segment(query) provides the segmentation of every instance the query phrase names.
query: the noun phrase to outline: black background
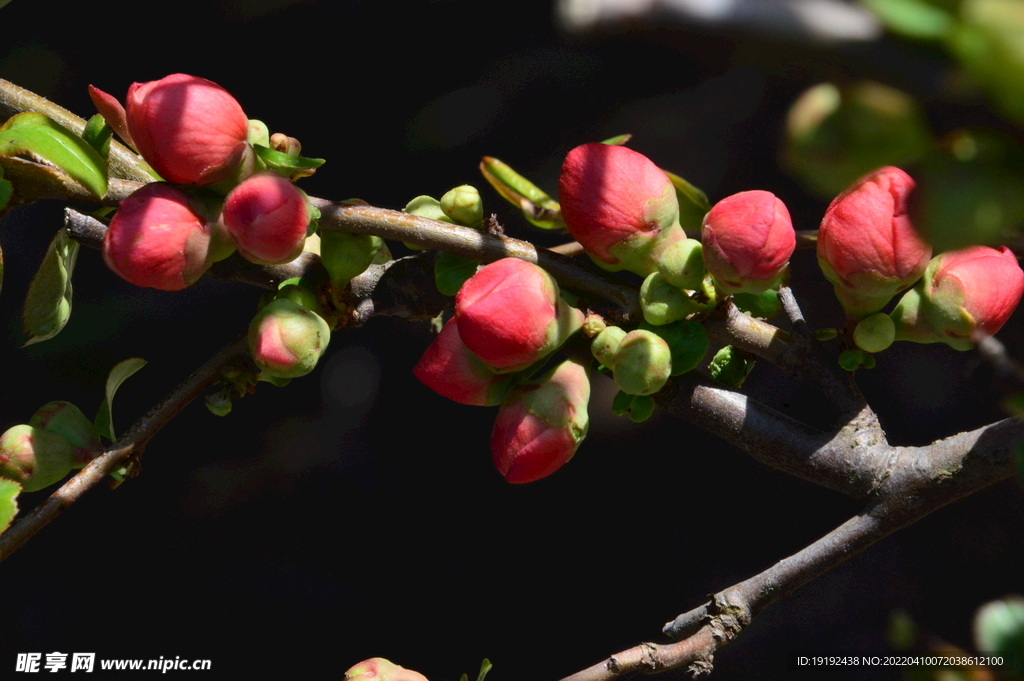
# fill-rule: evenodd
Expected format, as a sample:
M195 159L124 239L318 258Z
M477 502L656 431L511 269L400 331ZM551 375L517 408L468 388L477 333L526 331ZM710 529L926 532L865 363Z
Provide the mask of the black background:
M221 420L193 404L153 440L142 459L143 474L114 491L95 489L0 567L0 676L12 673L16 652L97 652L100 657L210 658L213 678L264 671L293 678L336 678L361 658L382 655L440 681L475 672L483 656L493 660L493 680L558 679L644 640L661 640L660 624L808 544L858 511L857 502L763 467L716 439L660 412L641 427L610 415L611 382L595 381L590 435L570 464L549 479L525 486L509 486L492 470L487 446L494 410L459 406L429 392L409 372L430 339L426 328L375 318L365 328L336 333L318 371L282 390L265 384ZM129 84L183 71L217 81L237 97L249 115L302 140L305 154L329 160L303 187L312 195L400 208L411 198L468 183L484 187L476 167L483 154L501 158L553 192L562 158L575 145L631 131L632 147L704 188L713 201L746 189L770 189L788 204L798 230L816 227L825 207L776 168L785 108L801 90L820 81L874 77L920 96L937 132L972 122L1006 127L981 103L949 104L935 94L947 65L938 53L885 40L841 47L699 27L631 28L584 37L560 33L547 2L488 4L459 0L411 2L164 1L57 4L16 0L1 10L0 74L88 117L87 83L123 98ZM132 355L150 361L120 392L113 413L120 433L217 349L245 330L261 292L206 279L178 294L133 288L110 273L94 250L79 254L73 318L58 338L23 349L18 313L29 278L60 222L61 206L41 205L13 212L0 226L6 272L0 305L3 351L0 429L26 421L43 402L66 398L93 414L109 367ZM1023 495L1011 480L944 509L883 542L769 609L716 658L715 679L831 678L786 672L786 650L885 651L885 621L894 608L907 610L924 630L969 650L971 615L982 602L1019 591ZM1001 418L1001 387L973 355L936 346L896 345L858 378L895 444L920 444ZM821 394L764 364L748 380L749 393L796 417L819 423ZM840 324L841 311L809 251L793 259L793 286L814 326ZM484 201L513 235L553 244L559 238L533 231L487 187ZM1019 355L1022 329L1019 312L1000 336ZM837 670L835 678L884 678L883 671ZM44 497L42 492L18 499L28 509Z

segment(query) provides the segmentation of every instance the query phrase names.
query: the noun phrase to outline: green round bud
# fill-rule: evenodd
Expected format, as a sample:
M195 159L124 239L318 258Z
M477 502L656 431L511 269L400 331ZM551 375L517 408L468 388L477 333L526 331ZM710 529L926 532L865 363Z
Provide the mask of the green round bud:
M890 346L895 340L896 330L894 322L887 314L879 312L864 318L856 325L853 335L854 341L858 348L870 353L881 352Z
M366 270L370 265L384 241L379 237L368 235L358 235L332 231L325 231L320 233L321 260L330 275L332 285L336 288L344 288L354 278Z
M654 272L645 279L640 292L640 301L645 320L650 324L657 326L680 320L697 311L700 306L689 298L685 292L669 283L667 279L658 272Z
M40 490L61 480L75 467L75 447L64 437L56 433L26 425L17 425L7 430L0 438L0 476L18 482L26 492Z
M322 306L314 293L308 289L302 286L294 284L288 284L280 289L274 297L275 300L290 300L299 306L317 314L323 317L323 310Z
M622 329L615 326L608 326L596 336L591 346L591 351L594 357L604 366L609 369L614 369L614 358L617 351L622 340L628 334Z
M483 222L483 204L478 190L470 185L462 185L447 192L440 198L440 207L444 214L457 224L470 227L480 227Z
M662 254L658 264L658 271L671 285L681 289L692 290L699 290L706 272L704 264L702 243L697 240L688 238L676 242L667 247Z
M248 336L250 352L256 364L263 372L279 378L293 378L305 375L312 371L328 345L331 332L326 322L318 315L286 299L280 299L272 302L256 315L250 326Z
M623 338L614 357L613 377L619 388L624 392L634 395L651 395L663 387L671 375L671 350L664 340L652 332L644 330L633 330Z

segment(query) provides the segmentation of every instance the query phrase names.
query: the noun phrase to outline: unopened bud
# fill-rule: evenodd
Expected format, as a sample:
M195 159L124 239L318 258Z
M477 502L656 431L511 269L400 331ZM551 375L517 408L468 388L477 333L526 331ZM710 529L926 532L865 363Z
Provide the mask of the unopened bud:
M249 328L249 346L251 355L259 368L270 375L280 378L293 378L305 375L311 372L326 349L330 338L330 330L326 322L318 315L301 307L290 300L280 299L272 302L256 315Z
M658 271L669 283L678 288L688 290L700 290L706 272L703 257L703 248L700 241L693 239L684 239L674 243L664 250L658 264Z
M470 185L462 185L445 193L441 198L439 203L442 210L451 220L460 225L472 227L478 227L482 225L483 219L483 204L478 190Z
M611 326L606 328L595 337L591 347L591 351L594 357L604 366L609 369L614 369L614 361L615 355L623 338L628 334L622 329L615 326Z
M26 492L30 492L40 490L61 480L76 466L76 448L65 438L57 433L32 427L28 425L17 425L7 430L0 438L0 476L18 482Z
M425 352L413 371L414 375L431 390L461 404L480 406L495 406L501 403L511 386L511 376L507 374L498 374L468 349L460 338L457 324L451 319Z
M76 449L76 467L83 466L103 451L95 426L81 411L78 407L67 401L54 401L40 407L30 419L29 426L59 434L69 441Z
M397 665L383 658L371 658L355 665L345 672L344 681L427 681L426 677L419 673Z
M658 272L654 272L647 277L641 287L640 294L640 301L644 317L649 324L657 326L666 324L683 319L698 310L700 306L694 301L681 289L674 286Z
M305 241L310 220L309 205L305 195L288 180L272 171L264 171L249 177L234 188L225 199L222 221L243 258L258 264L281 264L292 261L301 254Z
M671 374L671 351L666 341L650 331L642 330L634 330L627 334L622 340L614 356L613 376L616 384L623 392L633 395L651 395L660 390L668 380Z

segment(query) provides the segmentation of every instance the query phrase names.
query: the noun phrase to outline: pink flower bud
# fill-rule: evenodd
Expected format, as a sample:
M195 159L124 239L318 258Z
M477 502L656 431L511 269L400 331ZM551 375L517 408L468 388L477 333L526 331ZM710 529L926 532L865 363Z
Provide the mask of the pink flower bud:
M774 286L787 264L795 248L795 234L789 213L782 201L768 191L754 190L732 195L718 202L704 217L701 237L706 268L713 276L717 285L729 293L761 293Z
M251 176L235 187L226 197L222 217L222 221L240 254L249 261L260 264L282 264L295 259L303 250L310 218L308 203L304 194L288 180L271 171L265 171Z
M563 218L571 234L600 266L613 270L626 269L645 276L657 270L658 255L665 247L686 237L679 226L679 209L674 187L666 174L645 156L626 147L593 143L580 146L570 151L564 162L559 183L559 196Z
M984 246L974 246L962 250L944 253L937 257L925 276L927 285L924 290L926 318L934 330L943 337L970 341L976 334L993 335L1003 326L1016 308L1024 292L1024 274L1014 254L1005 245L997 249Z
M485 266L465 282L455 299L455 318L461 339L472 352L501 373L523 369L557 349L568 337L582 326L583 314L560 299L557 282L540 267L516 258L506 258Z
M538 381L523 385L515 389L501 406L492 432L491 443L492 456L496 469L511 483L527 483L548 476L568 461L573 455L585 436L589 425L587 409L590 393L590 385L586 367L569 359L559 365L550 374Z
M344 681L427 681L426 677L419 673L397 665L384 658L371 658L355 665L345 672Z
M103 257L108 266L125 280L136 285L170 291L179 290L195 282L209 265L210 229L204 220L193 211L185 194L166 184L154 183L143 186L122 202L111 222L104 237Z
M448 322L434 341L426 350L413 371L415 376L434 392L462 404L480 406L494 406L500 404L509 389L510 377L497 374L470 351L461 340L455 319Z
M242 161L247 146L248 120L239 103L224 89L209 80L184 74L174 74L157 81L132 84L127 94L126 111L128 130L140 154L164 179L172 183L206 185L228 179Z
M921 277L931 257L931 247L920 238L912 226L907 212L909 196L916 183L903 171L894 167L884 167L863 177L833 200L826 212L819 230L817 249L818 261L827 279L834 284L835 290L849 317L859 319L878 311L898 292L910 286Z
M278 378L296 378L311 372L326 349L330 338L330 328L319 315L300 306L285 297L271 302L259 312L250 324L248 339L251 356L259 368L271 376Z

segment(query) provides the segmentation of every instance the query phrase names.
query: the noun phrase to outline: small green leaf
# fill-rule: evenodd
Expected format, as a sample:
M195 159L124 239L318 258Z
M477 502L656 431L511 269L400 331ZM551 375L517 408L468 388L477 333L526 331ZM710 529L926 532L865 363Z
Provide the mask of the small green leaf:
M475 260L447 252L443 252L438 255L434 265L435 283L439 292L446 296L455 296L466 281L475 274L480 263Z
M84 140L42 114L27 112L12 117L0 130L0 155L9 156L28 154L41 159L59 168L81 184L98 198L104 196L107 190L106 162L95 149Z
M602 144L613 146L622 146L626 144L631 138L632 134L627 133L612 137L602 141Z
M566 229L561 214L560 205L538 187L500 160L490 157L483 157L480 166L481 173L499 195L521 211L526 219L532 224L543 229L557 230Z
M835 328L823 328L814 331L814 336L817 341L827 341L836 338L838 334L838 330Z
M612 410L615 415L620 416L627 414L633 402L635 396L626 393L620 390L616 394L613 399L612 406Z
M79 247L79 243L71 239L66 230L62 228L51 242L41 265L29 286L22 315L23 329L30 337L25 346L50 339L56 335L63 329L70 317L71 311L72 289L71 279L75 264Z
M109 150L112 133L112 129L106 122L102 115L96 114L89 119L82 135L83 139L99 153L102 158L107 159L109 154Z
M3 178L3 168L0 166L0 215L2 215L5 208L8 205L13 194L13 186L11 182Z
M875 364L874 358L869 354L858 348L844 350L840 354L838 360L841 367L845 370L851 372L855 371L862 366L866 368L872 368Z
M313 175L317 169L325 163L324 159L300 157L292 157L285 153L276 151L261 145L254 145L253 148L260 159L270 168L293 180Z
M717 352L709 367L712 378L736 388L740 388L754 366L755 362L749 354L730 346L726 346Z
M660 336L668 345L672 354L672 376L677 376L694 369L707 352L709 341L703 325L698 322L689 320L682 320L672 324L660 326L654 326L643 322L639 328L648 330Z
M10 525L18 510L16 499L21 490L21 486L12 480L0 479L0 533L6 530ZM0 0L0 7L4 3Z
M954 24L954 18L941 8L923 0L861 0L891 31L911 38L930 39L938 39L947 35Z
M768 319L782 312L782 306L776 290L770 289L760 294L742 293L734 295L734 302L740 310L754 317Z
M488 658L484 658L481 664L481 666L478 674L477 681L484 681L488 673L489 673L493 666Z
M115 433L112 420L112 404L115 393L123 382L147 364L143 358L129 358L115 365L108 376L105 391L105 400L101 405L95 420L96 429L99 434L111 441L115 441Z
M634 396L633 401L628 411L628 416L630 420L636 423L640 423L646 421L653 413L655 406L654 400L649 396Z

